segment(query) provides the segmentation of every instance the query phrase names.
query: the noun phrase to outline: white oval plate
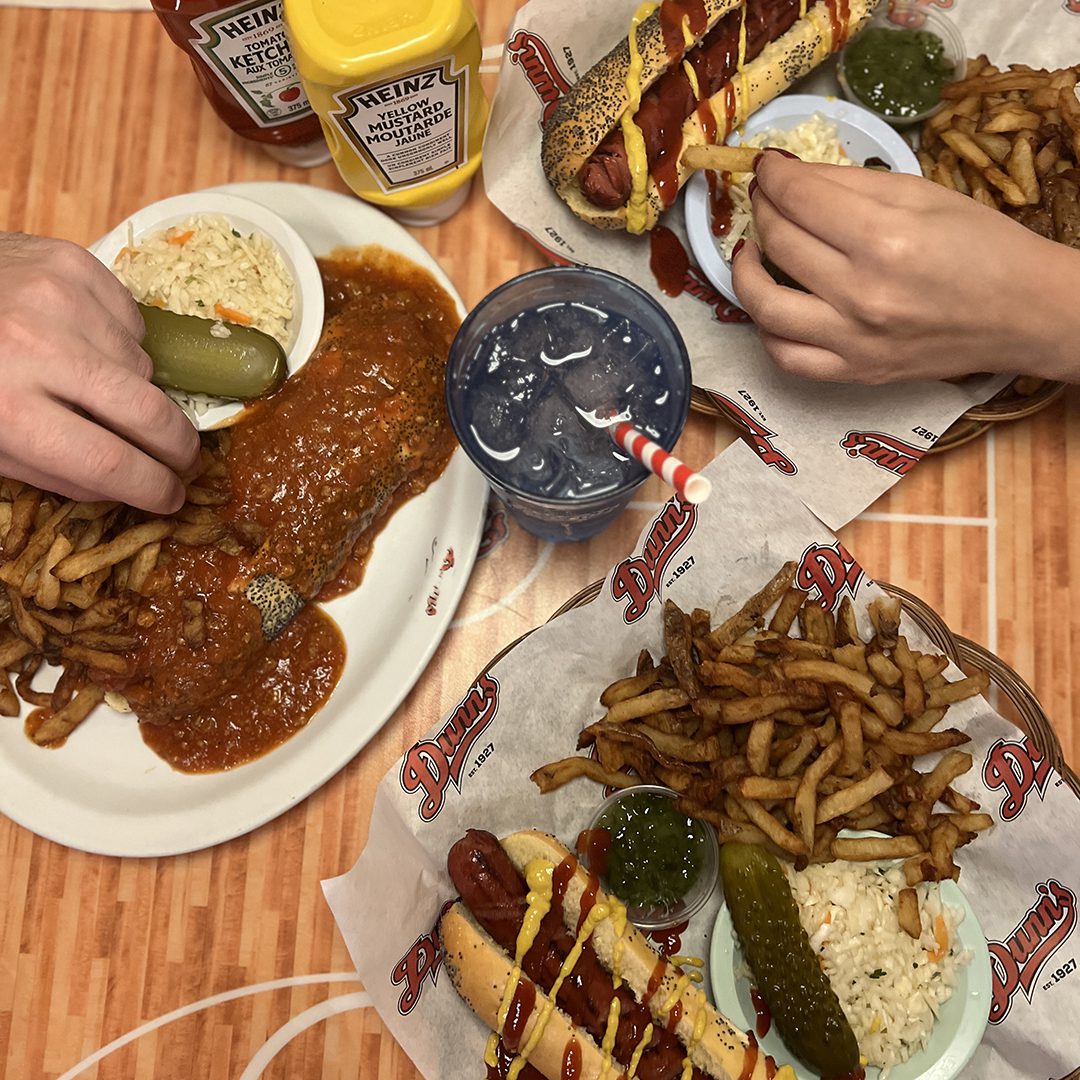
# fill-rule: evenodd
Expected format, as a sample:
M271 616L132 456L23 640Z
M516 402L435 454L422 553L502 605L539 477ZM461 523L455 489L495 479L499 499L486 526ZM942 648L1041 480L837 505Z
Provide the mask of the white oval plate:
M288 374L293 375L309 359L320 338L324 319L324 298L321 278L311 249L283 216L248 198L220 191L209 190L166 198L141 209L124 220L88 249L110 269L119 253L128 244L129 236L136 243L150 234L164 230L199 215L223 216L240 234L262 233L275 244L294 283L294 315L289 324L289 340L284 344ZM233 423L246 406L242 402L232 401L212 406L197 417L196 426L202 431Z
M942 882L943 903L964 909L964 918L958 930L962 947L972 951L971 961L960 970L957 987L943 1006L926 1047L890 1072L890 1080L952 1080L964 1068L981 1041L987 1025L992 993L991 967L987 943L971 905L954 881ZM711 938L709 968L714 1004L737 1026L747 1030L755 1029L756 1016L747 979L737 977L736 972L742 964L742 955L735 938L730 912L725 901L719 910ZM817 1075L792 1056L773 1026L759 1042L762 1049L780 1064L790 1064L799 1080L817 1080ZM876 1080L882 1070L869 1066L866 1070L867 1080Z
M788 95L779 97L753 114L742 128L733 133L727 141L733 146L770 128L791 129L817 113L835 122L839 138L847 154L857 162L876 155L888 163L894 172L922 175L918 160L909 145L890 125L862 106L837 98L812 95ZM712 284L731 302L739 305L732 286L730 265L723 256L712 232L707 176L699 170L689 181L684 199L686 231L695 259Z
M142 743L134 718L99 707L57 751L39 748L24 735L22 719L6 719L0 726L0 811L28 829L66 846L112 856L163 856L206 848L246 833L293 807L347 764L387 722L421 674L449 626L475 560L487 496L487 483L462 452L456 450L442 478L399 510L378 538L360 589L324 605L344 633L348 652L342 677L327 705L292 739L254 762L220 774L186 775L173 770ZM323 254L338 246L375 243L404 255L429 270L465 311L450 281L419 243L387 216L355 198L300 184L262 182L230 185L224 188L275 210L295 227L313 252ZM453 568L442 569L447 551L453 550ZM428 598L438 591L434 614L428 614Z

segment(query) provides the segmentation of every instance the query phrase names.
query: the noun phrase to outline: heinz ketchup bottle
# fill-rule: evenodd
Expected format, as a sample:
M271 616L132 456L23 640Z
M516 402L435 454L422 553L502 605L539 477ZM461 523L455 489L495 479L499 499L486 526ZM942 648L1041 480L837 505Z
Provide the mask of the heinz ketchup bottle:
M288 164L308 167L324 163L330 156L318 121L301 84L283 24L282 0L151 0L152 6L173 42L187 53L198 80L218 115L235 133L262 146L273 158Z

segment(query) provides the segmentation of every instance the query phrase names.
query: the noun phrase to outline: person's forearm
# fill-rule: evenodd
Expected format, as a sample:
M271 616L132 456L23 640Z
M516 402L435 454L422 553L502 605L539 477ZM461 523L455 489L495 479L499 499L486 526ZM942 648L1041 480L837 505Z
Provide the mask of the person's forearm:
M1046 378L1080 383L1080 250L1055 243L1049 251L1042 270L1030 285L1037 301L1030 314L1032 351L1021 369Z

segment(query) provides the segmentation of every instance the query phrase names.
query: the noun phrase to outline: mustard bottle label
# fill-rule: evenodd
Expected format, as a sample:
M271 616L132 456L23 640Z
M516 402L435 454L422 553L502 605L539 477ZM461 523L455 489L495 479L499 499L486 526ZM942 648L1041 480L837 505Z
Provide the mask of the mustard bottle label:
M329 117L361 158L384 194L415 186L458 169L470 160L466 128L469 111L469 68L453 69L454 58L448 56L389 79L353 86L334 95L335 108Z
M247 0L241 3L192 19L191 26L199 36L191 39L191 44L204 59L207 66L257 125L266 128L301 119L313 111L302 87L283 24L282 0Z

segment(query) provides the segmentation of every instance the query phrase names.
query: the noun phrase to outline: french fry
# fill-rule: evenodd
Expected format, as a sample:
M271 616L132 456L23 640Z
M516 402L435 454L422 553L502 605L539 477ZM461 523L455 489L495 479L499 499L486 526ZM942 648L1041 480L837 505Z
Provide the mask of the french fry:
M835 738L806 770L799 785L795 800L793 817L801 839L808 851L812 851L814 847L814 832L816 823L817 797L818 788L824 778L838 762L843 748L842 740Z
M604 719L608 723L622 723L660 711L681 708L689 703L689 696L682 689L659 689L639 696L618 701L609 708Z
M888 772L882 768L877 768L867 776L843 789L822 799L816 810L816 823L821 824L841 816L856 812L861 807L867 805L879 795L893 787L894 781Z
M754 721L751 725L746 747L746 756L751 772L759 776L763 776L767 773L769 766L769 749L773 739L775 725L775 721L771 716Z
M585 777L605 786L616 787L621 789L634 786L641 781L624 773L607 770L598 762L590 758L574 756L550 763L534 771L530 777L542 793L554 791L574 779Z
M832 853L835 858L853 861L871 861L912 857L921 851L917 837L904 835L892 837L837 838L832 844Z
M600 698L600 703L609 708L619 702L625 700L638 697L653 686L658 681L659 673L655 668L644 673L618 680L605 689Z
M67 737L90 713L95 707L103 701L105 692L100 687L88 686L78 691L69 703L49 717L35 730L32 737L36 744L45 745Z
M173 533L177 527L172 521L156 520L132 527L114 539L91 549L70 555L56 566L56 577L63 582L72 582L112 566L133 555L147 544L159 541Z
M736 799L739 805L752 824L756 825L776 846L795 856L809 856L810 850L800 837L785 827L757 801L749 799Z
M760 155L761 150L753 147L733 146L712 144L688 146L682 155L681 162L686 169L693 170L703 169L731 173L748 173L753 171L755 159Z
M742 609L710 633L709 638L714 647L720 648L733 643L760 622L766 613L792 585L797 565L793 561L785 564L769 582L745 604Z
M1035 167L1031 141L1020 133L1014 140L1012 150L1006 163L1007 172L1020 188L1028 205L1036 205L1040 202L1041 194Z
M922 925L917 892L913 887L901 889L897 899L897 915L899 926L913 939L918 941L922 934Z
M952 704L979 695L985 695L989 688L989 676L983 671L962 680L931 690L927 700L927 707L934 708Z

